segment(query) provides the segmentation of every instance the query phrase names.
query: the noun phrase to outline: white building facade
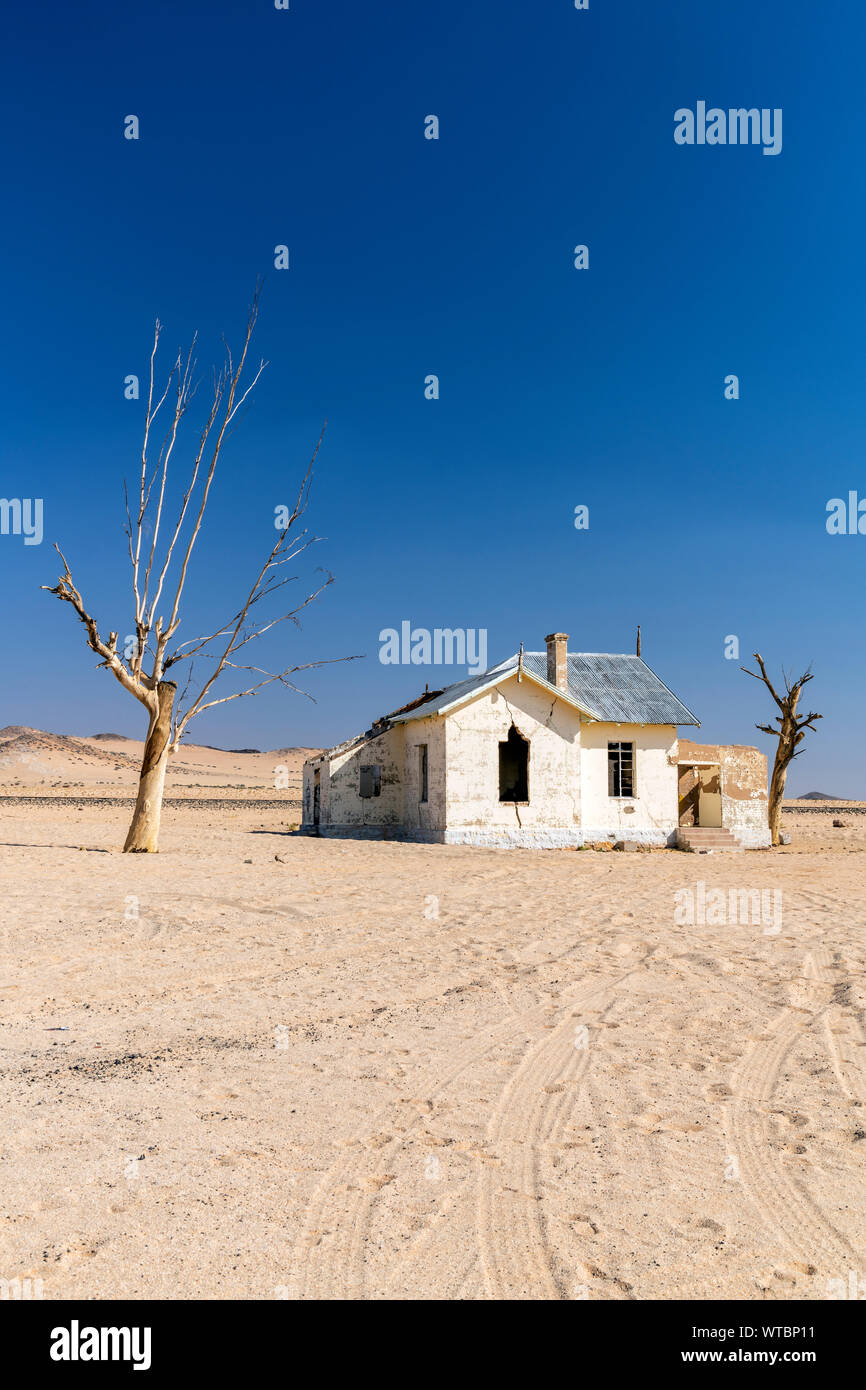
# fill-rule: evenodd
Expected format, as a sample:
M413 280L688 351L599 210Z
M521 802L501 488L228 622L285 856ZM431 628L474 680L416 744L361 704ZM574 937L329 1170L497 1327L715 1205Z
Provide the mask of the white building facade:
M706 775L683 809L684 769L679 753L678 726L698 726L698 720L638 656L568 652L566 634L552 633L546 640L546 652L522 653L478 676L424 696L374 724L367 732L307 761L303 772L303 831L321 835L404 839L508 848L575 848L602 841L674 846L682 825L700 826L700 805L711 806ZM765 760L754 750L740 750L754 754L750 774L754 782L737 801L737 846L750 848L768 844Z

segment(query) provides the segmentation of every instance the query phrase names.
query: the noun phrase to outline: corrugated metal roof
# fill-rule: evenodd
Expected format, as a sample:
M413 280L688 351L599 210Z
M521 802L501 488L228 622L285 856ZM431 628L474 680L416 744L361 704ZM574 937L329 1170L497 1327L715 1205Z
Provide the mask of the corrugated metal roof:
M668 688L640 657L620 654L568 653L568 696L590 717L602 722L677 725L699 725L699 720ZM518 658L517 654L482 674L454 684L414 709L391 717L394 722L407 722L440 714L517 671ZM524 653L523 664L526 673L553 690L547 681L547 655L537 653Z
M568 653L568 689L574 699L595 711L600 720L606 722L677 725L699 725L699 720L669 689L641 658L635 655L591 653ZM546 653L524 653L524 666L539 675L546 676L547 658Z

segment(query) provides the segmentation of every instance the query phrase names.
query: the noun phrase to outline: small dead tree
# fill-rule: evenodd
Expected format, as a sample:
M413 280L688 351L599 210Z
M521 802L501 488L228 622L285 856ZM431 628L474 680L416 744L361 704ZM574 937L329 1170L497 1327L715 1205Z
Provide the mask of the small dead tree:
M117 631L104 639L72 576L66 557L55 543L64 568L56 586L40 586L72 606L85 628L88 644L125 689L145 707L149 720L136 803L123 852L157 852L167 761L176 750L191 720L207 708L252 694L275 681L297 692L290 676L331 662L313 661L272 672L237 657L276 625L289 621L299 625L298 615L334 580L332 574L290 610L256 623L257 605L299 577L278 573L318 540L298 525L307 507L321 436L299 487L297 499L235 614L212 634L172 645L181 623L181 601L224 442L267 363L260 361L245 388L242 384L258 312L258 289L251 304L241 355L236 364L226 343L223 368L214 372L212 397L201 430L175 524L160 552L159 547L169 470L181 423L195 394L195 337L186 358L179 352L162 395L155 401L154 376L161 325L157 319L150 359L149 385L137 496L132 514L126 489L127 536L132 575L134 635L119 653ZM250 672L256 679L244 689L220 696L213 695L214 685L225 672ZM171 396L170 415L157 460L151 465L149 453L154 422ZM188 698L195 656L215 663L198 692ZM176 706L177 682L166 677L170 670L188 660L189 680Z
M781 712L774 720L779 727L757 724L756 728L778 739L769 792L768 818L773 846L781 843L781 815L788 768L793 759L803 751L799 746L805 737L806 729L814 729L814 721L823 717L819 714L811 711L805 718L797 719L798 705L803 688L813 677L810 668L793 684L783 668L785 695L780 697L771 682L760 654L755 653L754 658L758 665L760 674L741 667L744 672L764 683Z

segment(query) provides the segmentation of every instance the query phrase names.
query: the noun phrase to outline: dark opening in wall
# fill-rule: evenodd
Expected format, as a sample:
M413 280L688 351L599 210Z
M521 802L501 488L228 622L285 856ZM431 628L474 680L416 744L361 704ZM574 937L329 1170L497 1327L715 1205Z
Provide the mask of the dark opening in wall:
M361 798L379 797L381 790L381 765L361 765L360 770L360 777L359 794Z
M499 801L504 802L528 802L528 778L529 742L519 732L513 724L509 731L507 740L499 742Z

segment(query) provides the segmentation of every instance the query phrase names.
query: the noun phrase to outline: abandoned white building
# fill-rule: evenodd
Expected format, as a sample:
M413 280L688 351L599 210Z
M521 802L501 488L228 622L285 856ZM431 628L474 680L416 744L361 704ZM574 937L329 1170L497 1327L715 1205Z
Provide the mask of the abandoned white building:
M679 846L688 849L768 847L766 760L755 748L698 745L678 739L678 726L699 726L699 720L637 655L567 652L567 635L555 632L546 638L547 652L521 652L484 673L422 696L374 723L368 731L308 760L304 766L302 832L320 835L389 838L498 847L566 848L607 841Z

